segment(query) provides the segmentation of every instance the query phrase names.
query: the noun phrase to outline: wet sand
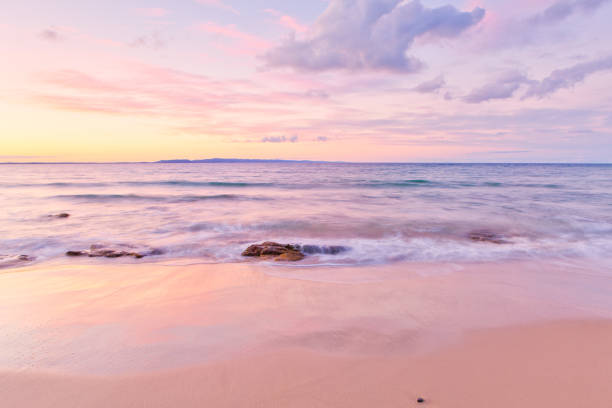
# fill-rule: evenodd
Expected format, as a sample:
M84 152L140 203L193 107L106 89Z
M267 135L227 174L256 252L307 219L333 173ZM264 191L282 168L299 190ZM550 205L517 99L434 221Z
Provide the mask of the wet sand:
M558 407L609 407L612 400L612 389L609 385L612 366L612 321L569 321L473 332L457 344L421 356L351 356L317 352L302 348L287 348L251 351L218 362L191 368L145 375L118 377L96 377L59 375L36 373L5 373L0 376L0 396L5 406L24 407L203 407L404 407L417 406L417 397L425 398L424 407Z
M418 406L417 397L425 398L425 407L609 407L612 395L609 385L612 368L612 308L609 294L612 284L606 272L590 265L521 263L501 265L411 264L357 268L275 268L258 265L204 265L174 266L154 264L115 265L94 262L84 265L51 264L9 271L0 275L0 399L5 406L26 407L356 407L395 407Z

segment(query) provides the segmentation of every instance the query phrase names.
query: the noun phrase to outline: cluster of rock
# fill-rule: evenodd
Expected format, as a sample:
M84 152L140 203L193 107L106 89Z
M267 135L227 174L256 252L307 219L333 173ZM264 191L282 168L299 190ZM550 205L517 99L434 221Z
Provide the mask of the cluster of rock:
M480 230L478 231L473 231L468 234L468 238L476 242L485 242L497 244L507 244L511 242L507 240L502 235L485 230Z
M302 260L307 255L319 254L330 255L335 255L349 250L350 248L343 246L325 246L313 245L281 244L276 242L269 241L252 245L242 252L242 256L264 258L282 262L293 262ZM111 258L132 257L138 259L148 256L162 255L162 251L158 249L137 247L130 245L117 245L95 244L88 249L67 251L65 256L76 257L82 256ZM468 233L467 238L475 242L480 242L498 244L506 244L511 243L502 235L486 230L476 230ZM33 261L33 257L26 255L0 255L0 267L14 266L21 263ZM68 218L71 214L65 213L59 213L48 216L54 218Z
M36 258L26 255L0 255L0 268L6 268L16 266L23 263L32 261Z
M117 258L124 257L132 257L138 259L148 256L160 255L164 252L158 249L147 248L138 250L138 248L129 245L113 246L98 244L90 245L90 248L85 250L73 250L65 252L67 256L76 257L80 256L95 257Z
M249 257L261 257L271 259L275 261L295 262L304 259L305 254L330 254L334 255L348 250L348 247L338 246L328 246L306 245L282 244L275 242L268 241L261 244L256 244L249 246L246 250L242 252L242 256Z

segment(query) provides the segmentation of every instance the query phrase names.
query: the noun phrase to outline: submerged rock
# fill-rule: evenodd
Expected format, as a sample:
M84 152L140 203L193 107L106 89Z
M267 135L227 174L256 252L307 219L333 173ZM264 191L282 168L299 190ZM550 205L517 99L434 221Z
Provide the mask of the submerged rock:
M275 261L284 262L293 262L302 260L305 256L301 252L297 251L289 251L291 252L286 252L275 257L274 259Z
M76 257L80 256L95 257L117 258L122 257L132 257L139 259L148 256L160 255L164 252L158 249L146 248L139 248L129 245L124 245L114 246L98 244L92 244L88 250L71 250L66 252L66 256Z
M60 214L56 214L48 215L49 218L58 218L60 219L65 218L69 218L70 216L70 214L68 213L58 213Z
M304 258L304 254L300 251L298 246L287 244L281 244L274 242L268 242L270 241L249 246L246 250L242 252L242 256L249 257L272 257L276 261L290 261L292 262L301 260Z
M0 255L0 268L6 268L19 265L20 264L33 261L35 258L31 256L27 255Z
M487 242L497 244L507 244L511 242L507 240L502 235L494 233L490 231L481 230L479 231L473 231L468 234L468 238L476 242Z
M307 245L297 245L295 248L306 254L326 254L335 255L350 250L350 247L340 246L329 246Z

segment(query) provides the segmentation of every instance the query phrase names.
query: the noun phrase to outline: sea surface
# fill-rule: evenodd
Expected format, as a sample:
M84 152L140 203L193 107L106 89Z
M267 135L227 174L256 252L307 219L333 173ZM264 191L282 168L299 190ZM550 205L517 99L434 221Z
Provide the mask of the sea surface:
M325 163L207 163L160 164L0 164L0 255L27 255L34 258L28 264L66 257L66 251L85 249L94 244L131 245L136 247L161 249L162 254L137 260L124 258L99 261L116 263L195 260L204 263L255 262L240 255L249 244L268 240L312 246L324 252L327 246L343 246L347 250L338 254L314 253L292 266L329 265L367 265L400 262L482 262L533 259L573 259L606 260L612 252L612 165L504 164L347 164ZM497 242L473 239L485 236ZM61 213L71 214L68 218L54 217Z

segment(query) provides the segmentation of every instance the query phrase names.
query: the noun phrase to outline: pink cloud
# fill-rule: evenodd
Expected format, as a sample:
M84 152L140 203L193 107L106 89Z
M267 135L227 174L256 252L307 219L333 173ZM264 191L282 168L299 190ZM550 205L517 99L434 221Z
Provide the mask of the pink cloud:
M37 86L31 97L36 102L55 109L75 111L127 115L162 116L189 121L234 114L240 116L251 113L272 115L281 113L288 114L299 112L301 107L292 105L301 103L308 104L315 100L322 101L328 97L323 93L297 90L287 91L279 83L275 90L251 81L241 80L215 80L205 76L142 64L131 64L123 67L122 71L131 73L116 79L100 79L88 74L73 70L65 70L41 73L35 77L42 86Z
M42 104L60 110L64 110L76 112L86 112L116 114L128 114L136 112L143 113L148 112L154 115L154 105L128 97L116 96L111 96L102 98L98 97L71 96L61 95L39 94L33 96L32 100L37 103Z
M157 18L165 16L170 13L169 12L169 11L163 8L153 7L155 8L147 8L137 9L140 14L148 17L152 17Z
M223 46L218 46L220 48L236 52L240 54L256 54L271 47L273 45L266 40L260 37L241 31L234 25L230 25L222 26L212 22L208 22L197 26L198 30L202 31L234 41L234 49Z
M121 89L120 88L110 83L99 80L79 71L71 70L60 70L60 71L40 73L37 77L41 81L52 84L56 86L61 87L78 90L97 91L108 91L113 92Z
M294 18L290 16L286 15L282 16L281 16L279 20L280 24L295 31L299 33L303 33L307 31L308 30L307 26L301 24Z
M277 23L282 26L290 29L298 33L303 33L307 31L308 27L298 22L293 16L285 15L281 12L277 10L273 9L266 9L265 12L272 15L277 18Z

